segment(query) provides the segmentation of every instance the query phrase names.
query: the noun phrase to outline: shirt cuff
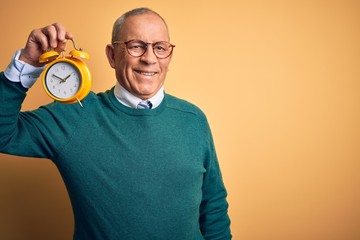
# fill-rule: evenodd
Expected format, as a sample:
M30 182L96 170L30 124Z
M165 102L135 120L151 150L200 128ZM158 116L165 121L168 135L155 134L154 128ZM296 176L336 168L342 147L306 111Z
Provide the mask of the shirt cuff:
M19 59L19 55L20 57L21 50L19 50L15 52L15 53L10 64L8 66L4 73L7 79L13 82L20 82L22 86L26 88L30 88L36 81L39 77L45 68L45 66L41 67L35 67L20 60Z

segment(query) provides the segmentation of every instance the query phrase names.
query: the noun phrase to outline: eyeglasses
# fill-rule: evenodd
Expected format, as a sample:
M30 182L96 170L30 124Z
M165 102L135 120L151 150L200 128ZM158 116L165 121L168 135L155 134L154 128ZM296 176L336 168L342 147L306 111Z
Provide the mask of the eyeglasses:
M164 59L170 56L172 53L175 46L170 43L165 41L161 41L153 43L147 43L141 40L133 39L135 40L130 40L125 42L119 41L114 41L113 44L125 44L127 51L131 56L136 57L140 57L144 55L148 48L148 45L152 45L152 48L154 53L156 57L160 59Z

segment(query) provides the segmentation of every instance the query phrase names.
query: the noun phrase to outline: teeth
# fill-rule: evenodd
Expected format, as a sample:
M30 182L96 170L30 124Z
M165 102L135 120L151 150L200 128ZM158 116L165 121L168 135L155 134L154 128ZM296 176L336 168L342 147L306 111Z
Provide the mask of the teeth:
M156 74L155 72L148 72L136 71L139 73L146 76L152 76Z

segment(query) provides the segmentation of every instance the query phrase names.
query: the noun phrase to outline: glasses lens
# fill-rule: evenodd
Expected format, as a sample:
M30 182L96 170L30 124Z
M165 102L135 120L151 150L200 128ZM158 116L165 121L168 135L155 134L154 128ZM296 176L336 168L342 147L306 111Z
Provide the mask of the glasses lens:
M133 40L129 42L127 42L126 46L128 50L129 54L135 57L139 57L139 56L143 55L147 48L146 44L144 42L137 40Z
M165 58L169 56L170 55L172 51L172 47L170 43L166 42L158 42L153 45L153 47L154 51L157 57L161 58Z
M148 44L140 40L131 40L127 42L125 42L125 43L129 54L134 57L139 57L143 55L146 52ZM163 41L151 44L155 55L159 58L166 58L170 56L172 52L173 47L170 43Z

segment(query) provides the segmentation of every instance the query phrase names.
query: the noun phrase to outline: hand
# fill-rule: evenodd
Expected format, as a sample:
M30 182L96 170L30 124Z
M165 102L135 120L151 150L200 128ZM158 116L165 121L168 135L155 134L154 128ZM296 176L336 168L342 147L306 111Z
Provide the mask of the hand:
M62 52L65 48L67 40L74 38L70 32L66 32L65 28L62 24L58 23L54 23L54 24L38 29L33 30L30 34L25 47L22 51L20 55L19 59L25 62L34 66L41 66L45 64L39 63L39 58L41 54L50 49L54 49L55 51Z

